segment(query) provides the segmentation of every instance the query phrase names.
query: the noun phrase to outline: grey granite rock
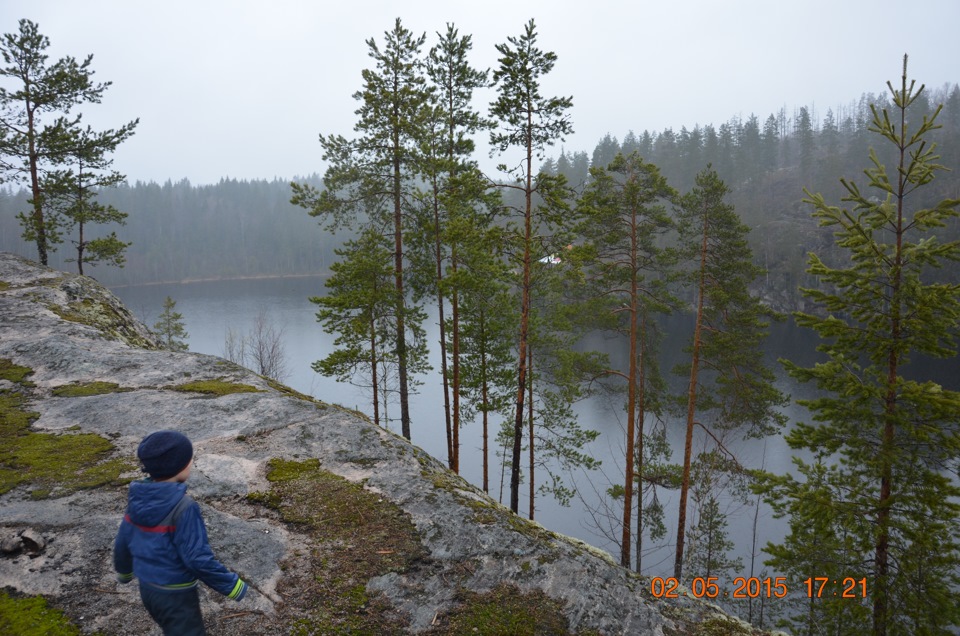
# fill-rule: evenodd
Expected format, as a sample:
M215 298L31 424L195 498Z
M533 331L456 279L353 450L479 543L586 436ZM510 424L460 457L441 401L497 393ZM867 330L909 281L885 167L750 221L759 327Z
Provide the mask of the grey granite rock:
M215 552L256 586L246 609L268 618L276 612L282 564L304 540L294 528L255 511L244 499L248 493L266 489L266 462L272 458L318 458L324 468L390 500L410 515L429 557L429 564L401 574L393 573L369 580L368 591L380 591L408 619L410 632L426 631L437 614L454 606L459 588L487 591L506 581L525 591L538 590L564 603L571 629L613 634L685 634L678 612L693 617L713 616L718 610L693 599L681 600L665 612L666 604L643 593L650 583L620 567L604 552L516 517L416 447L349 410L293 398L250 371L210 355L161 351L152 335L112 295L93 280L47 269L11 254L0 254L0 358L31 369L28 407L39 415L31 428L47 433L88 432L110 439L118 456L133 460L139 439L152 430L172 427L192 437L196 451L194 472L189 483L193 497L201 504ZM54 606L63 607L85 632L154 633L132 586L116 587L111 564L112 541L125 506L124 489L101 489L75 491L60 497L33 499L20 488L0 496L0 537L13 537L27 528L47 544L30 556L25 549L0 558L0 587L47 597ZM169 390L187 382L211 379L253 386L258 391L214 397ZM55 397L53 388L96 381L114 383L127 390L83 397ZM214 594L204 594L204 610L217 630L216 616L237 610ZM273 625L275 633L287 633L283 626ZM0 392L15 386L5 380ZM471 564L467 576L461 566Z

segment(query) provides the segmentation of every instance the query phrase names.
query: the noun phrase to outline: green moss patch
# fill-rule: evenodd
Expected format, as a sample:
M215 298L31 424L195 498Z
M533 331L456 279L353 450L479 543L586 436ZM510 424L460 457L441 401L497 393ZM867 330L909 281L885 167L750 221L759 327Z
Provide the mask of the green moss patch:
M250 501L271 507L278 512L282 519L310 537L309 545L303 546L304 556L309 556L309 571L289 571L284 586L290 592L281 594L288 599L298 599L288 603L290 633L296 635L318 634L369 635L404 634L404 621L381 595L371 595L366 592L366 584L371 578L391 572L403 572L427 556L410 517L397 506L362 487L321 468L318 460L313 459L300 462L275 459L269 463L267 477L271 484L270 492L251 494Z
M115 383L97 381L88 383L77 383L55 387L52 391L52 395L59 397L78 397L91 396L112 393L133 391L129 388L123 388Z
M463 604L441 618L441 626L429 633L456 636L464 634L475 634L481 636L557 636L571 634L568 622L563 612L563 604L538 591L525 593L511 585L501 585L485 594L463 591L457 598Z
M254 386L244 384L227 382L222 380L202 380L174 386L166 387L171 390L186 392L191 392L218 397L236 393L251 393L262 392Z
M26 411L23 407L23 399L17 394L4 391L0 393L0 447L0 494L7 492L23 481L21 477L13 467L6 466L4 462L4 456L11 455L19 432L27 430L31 422L39 417L38 413Z
M32 369L14 364L11 360L0 358L0 379L4 379L17 384L29 385L25 378L33 373Z
M44 597L23 597L15 598L0 590L0 634L7 634L21 636L79 636L82 632L77 626L70 622L61 611L48 607Z
M114 483L121 484L120 474L134 468L129 462L109 458L115 448L109 441L95 434L55 434L32 432L29 427L39 414L26 410L23 396L8 392L0 392L0 495L20 486L29 486L32 490L31 495L36 498L64 495L78 489L95 488Z

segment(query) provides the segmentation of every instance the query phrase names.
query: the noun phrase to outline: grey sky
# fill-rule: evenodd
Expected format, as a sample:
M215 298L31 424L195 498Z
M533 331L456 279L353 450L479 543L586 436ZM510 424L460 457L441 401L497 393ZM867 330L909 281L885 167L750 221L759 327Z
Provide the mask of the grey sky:
M474 66L495 67L495 45L519 34L528 18L536 19L542 48L556 52L559 60L545 87L548 94L572 95L574 134L562 144L569 150L591 150L606 132L620 139L628 132L722 123L737 115L757 114L762 119L781 108L814 107L817 116L857 99L863 92L882 93L888 79L898 83L903 53L910 54L909 75L933 89L960 81L960 3L956 0L807 0L800 2L765 0L580 1L552 0L463 2L351 0L336 3L301 0L170 0L149 2L122 0L3 0L0 4L0 31L15 32L19 18L31 18L51 40L50 57L93 55L97 80L114 82L101 105L85 110L85 120L97 128L114 127L140 116L138 132L115 153L115 167L134 181L189 179L194 184L216 183L221 177L283 179L324 171L317 135L321 132L351 135L357 104L350 96L361 87L361 70L370 66L365 39L381 37L398 15L412 31L428 33L428 47L449 21L474 39ZM478 94L477 105L485 111L492 95ZM493 166L483 153L482 166Z

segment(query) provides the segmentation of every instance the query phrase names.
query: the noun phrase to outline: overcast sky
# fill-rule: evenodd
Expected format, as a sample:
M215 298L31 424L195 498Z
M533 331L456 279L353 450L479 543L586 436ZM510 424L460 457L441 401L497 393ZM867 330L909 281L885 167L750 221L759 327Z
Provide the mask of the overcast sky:
M557 66L545 83L546 94L573 96L573 134L562 145L569 151L591 151L603 135L695 127L757 113L761 120L785 106L789 114L801 106L813 107L818 117L867 93L885 92L887 79L899 83L903 53L910 54L909 75L931 88L960 82L959 0L670 0L501 1L468 2L349 0L337 3L302 0L137 0L1 0L0 25L3 33L17 32L19 18L32 19L50 40L49 58L92 55L97 80L113 82L101 105L85 111L85 121L99 128L116 127L139 116L138 132L115 152L115 167L133 182L189 179L194 184L214 183L225 177L244 179L288 179L324 170L317 133L352 134L357 104L350 96L361 87L361 71L371 66L366 38L381 40L397 16L415 33L428 33L428 47L449 21L473 38L475 67L496 67L495 45L521 33L526 20L536 19L540 47L558 54ZM476 102L484 112L492 97L486 92Z

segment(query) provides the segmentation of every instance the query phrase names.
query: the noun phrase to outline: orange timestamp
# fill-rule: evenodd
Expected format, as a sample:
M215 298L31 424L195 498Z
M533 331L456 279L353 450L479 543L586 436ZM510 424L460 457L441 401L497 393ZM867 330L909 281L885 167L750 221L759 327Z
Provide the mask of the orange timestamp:
M688 589L683 589L675 577L653 577L651 581L651 594L657 598L677 598L684 596L713 599L720 598L744 599L757 598L783 598L789 594L785 577L736 577L733 581L733 590L721 590L717 577L697 577L692 580ZM839 580L826 577L811 577L804 581L808 598L818 598L832 596L842 598L863 598L867 596L867 587L866 578L860 579L849 577Z

